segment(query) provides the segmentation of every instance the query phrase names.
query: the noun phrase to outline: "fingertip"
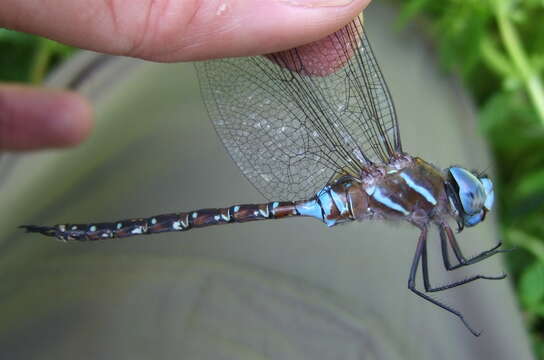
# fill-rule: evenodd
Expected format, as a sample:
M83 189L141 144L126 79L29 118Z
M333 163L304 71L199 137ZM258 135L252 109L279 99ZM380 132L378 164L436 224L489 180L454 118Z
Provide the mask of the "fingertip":
M15 151L70 147L80 143L89 135L92 125L92 109L88 102L79 94L63 91L27 87L12 85L0 86L0 149Z
M76 93L67 92L63 92L54 101L52 105L55 109L49 118L44 122L50 126L50 132L54 137L57 147L70 147L81 143L90 135L92 128L92 123L93 112L90 103L82 96Z

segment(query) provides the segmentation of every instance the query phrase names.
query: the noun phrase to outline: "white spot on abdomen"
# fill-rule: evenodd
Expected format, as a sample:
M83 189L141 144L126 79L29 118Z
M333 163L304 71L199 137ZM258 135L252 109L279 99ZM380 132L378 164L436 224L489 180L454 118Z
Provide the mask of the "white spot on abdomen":
M182 228L181 223L180 221L176 221L172 223L172 229L177 230L183 230L183 226Z
M142 234L143 232L143 228L140 226L139 226L135 228L129 233L134 234Z

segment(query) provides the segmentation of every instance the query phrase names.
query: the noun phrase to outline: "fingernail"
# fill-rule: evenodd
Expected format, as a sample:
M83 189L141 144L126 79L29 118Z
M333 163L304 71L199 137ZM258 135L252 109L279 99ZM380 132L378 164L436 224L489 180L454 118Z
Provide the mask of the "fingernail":
M278 0L281 2L289 5L301 7L327 7L344 6L350 4L355 0Z

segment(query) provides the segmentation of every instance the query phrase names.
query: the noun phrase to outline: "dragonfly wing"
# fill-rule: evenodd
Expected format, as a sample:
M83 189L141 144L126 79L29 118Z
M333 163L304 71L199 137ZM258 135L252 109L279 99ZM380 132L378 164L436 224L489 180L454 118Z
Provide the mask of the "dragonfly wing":
M363 30L361 18L356 18L353 22L320 42L277 53L258 57L220 59L196 63L204 101L218 134L233 159L247 178L267 199L286 200L306 198L320 189L336 174L359 175L361 170L374 163L385 163L397 153L402 152L395 110L388 90Z

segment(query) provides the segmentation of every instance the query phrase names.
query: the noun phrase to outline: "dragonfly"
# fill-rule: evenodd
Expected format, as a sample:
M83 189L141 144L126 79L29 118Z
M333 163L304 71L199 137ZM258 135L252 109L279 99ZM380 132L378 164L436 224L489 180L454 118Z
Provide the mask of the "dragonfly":
M430 227L438 227L444 268L449 271L474 264L506 250L501 248L501 243L472 257L463 254L450 223L457 225L457 233L483 222L494 201L493 183L485 174L458 166L441 169L422 159L411 155L403 150L396 110L386 83L367 38L361 14L345 27L318 42L288 50L256 57L218 59L196 63L202 95L210 117L223 144L244 175L269 201L261 204L240 204L227 207L203 209L109 222L82 224L60 224L52 226L22 225L28 232L39 233L65 241L90 241L159 233L183 231L215 225L295 217L314 217L330 227L354 221L377 220L405 221L418 228L420 232L408 278L408 288L416 295L455 315L474 336L481 334L472 328L459 311L435 299L431 294L456 287L479 279L498 280L506 278L506 273L496 276L474 275L462 280L434 287L430 281L427 248L427 238ZM421 267L423 290L416 286L416 277Z

